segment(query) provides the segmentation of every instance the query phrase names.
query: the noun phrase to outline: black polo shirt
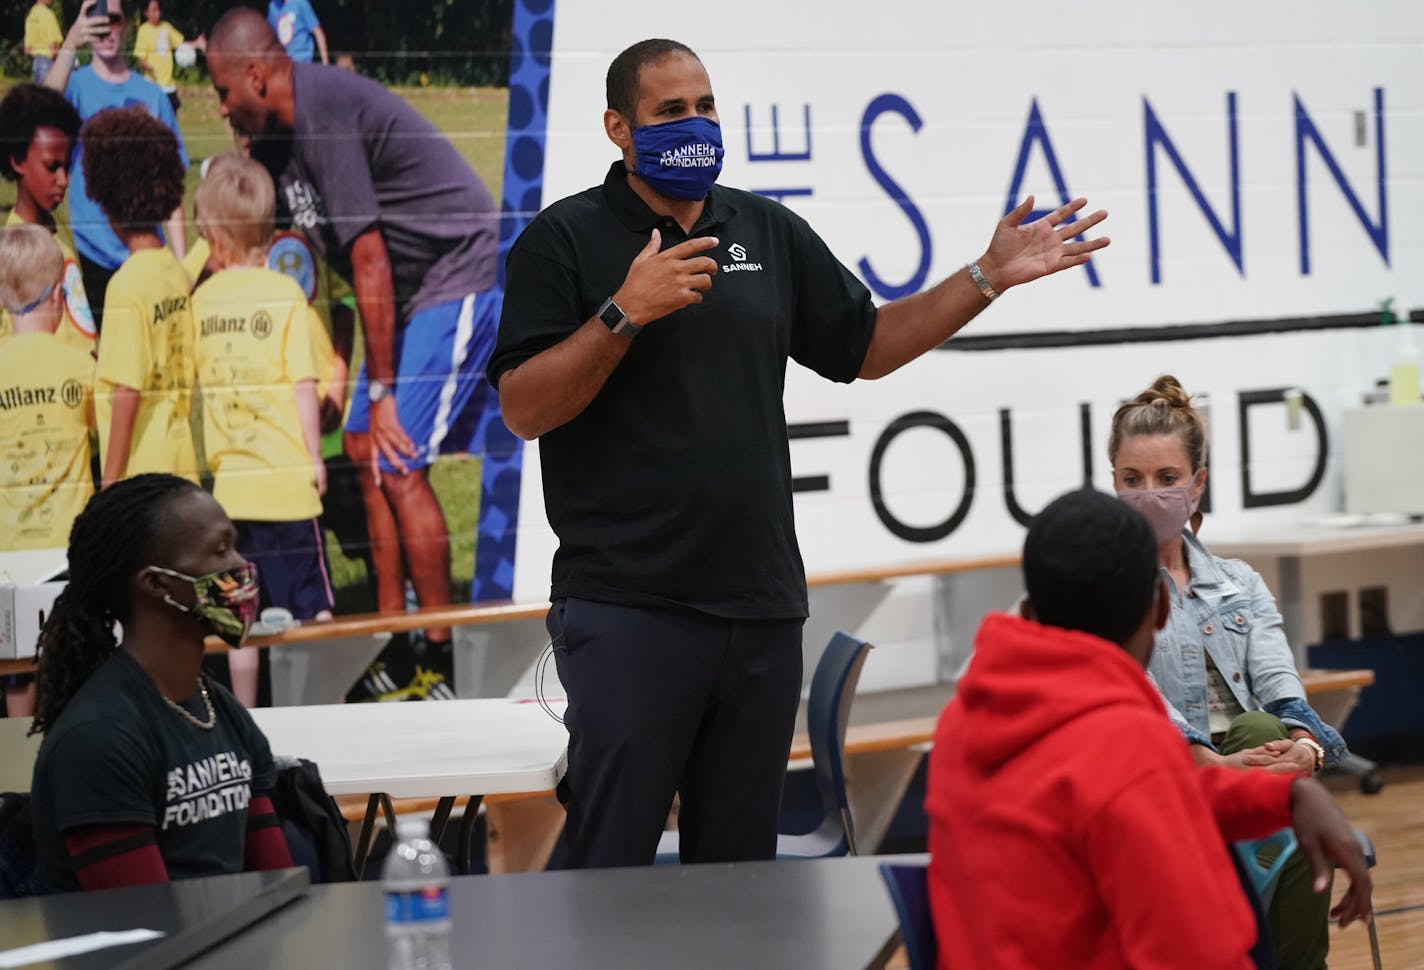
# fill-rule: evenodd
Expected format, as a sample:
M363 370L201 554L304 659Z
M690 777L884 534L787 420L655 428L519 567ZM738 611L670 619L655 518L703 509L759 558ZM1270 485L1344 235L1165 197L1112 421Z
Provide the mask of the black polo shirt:
M648 325L585 411L539 441L546 512L560 543L554 559L551 598L574 597L622 604L690 608L722 617L762 619L805 617L807 609L805 578L794 527L789 450L782 397L788 356L833 381L848 382L857 377L873 332L877 312L866 287L841 264L804 220L778 203L746 192L715 186L691 235L719 237L719 246L708 252L721 266L703 300ZM502 317L488 372L491 381L574 333L616 291L655 227L666 249L689 238L673 220L657 215L631 190L621 161L613 165L603 185L554 203L536 218L510 249Z

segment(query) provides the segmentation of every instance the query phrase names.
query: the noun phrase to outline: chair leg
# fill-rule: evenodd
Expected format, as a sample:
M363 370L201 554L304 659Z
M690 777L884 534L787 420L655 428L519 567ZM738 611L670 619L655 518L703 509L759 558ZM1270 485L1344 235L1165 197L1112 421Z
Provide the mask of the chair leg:
M848 849L849 856L856 856L859 854L854 835L850 815L848 809L843 808L841 811L841 822L846 840Z

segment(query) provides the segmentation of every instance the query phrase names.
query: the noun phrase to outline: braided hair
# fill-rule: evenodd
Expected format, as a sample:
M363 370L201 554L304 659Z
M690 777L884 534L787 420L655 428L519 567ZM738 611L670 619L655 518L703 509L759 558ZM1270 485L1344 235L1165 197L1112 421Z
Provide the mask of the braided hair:
M167 520L167 511L175 499L199 488L188 480L167 474L143 474L121 481L93 497L72 525L68 551L69 579L48 615L38 641L37 698L31 734L47 732L87 677L118 647L112 626L129 618L129 581L136 571L149 563Z

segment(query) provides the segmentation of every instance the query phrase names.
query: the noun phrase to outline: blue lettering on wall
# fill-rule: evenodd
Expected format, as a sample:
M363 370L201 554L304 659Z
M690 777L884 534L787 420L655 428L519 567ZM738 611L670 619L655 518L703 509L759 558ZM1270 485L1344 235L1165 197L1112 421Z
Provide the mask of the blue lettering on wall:
M1231 230L1224 226L1202 191L1147 99L1143 97L1146 152L1151 282L1158 285L1161 281L1159 222L1157 190L1157 148L1161 147L1242 276L1245 276L1242 247L1236 92L1227 92L1231 210Z
M744 103L744 119L746 134L748 160L752 162L773 161L809 161L812 156L812 138L811 109L809 103L803 105L804 150L795 152L782 152L778 107L775 103L770 106L772 145L771 152L758 152L753 147L752 105Z
M880 164L871 145L871 129L881 115L888 113L900 114L910 125L912 131L917 132L922 128L922 120L912 105L903 96L887 93L875 97L867 107L861 120L860 141L862 156L873 179L888 194L909 220L916 232L920 246L920 259L915 271L904 283L896 284L885 282L870 265L868 258L862 257L857 264L860 274L874 293L883 299L893 300L919 292L925 284L931 264L932 242L928 226L919 209Z
M811 108L809 103L803 105L804 151L782 152L778 105L770 105L772 148L770 152L757 152L753 146L752 105L748 103L743 105L748 160L752 163L771 162L791 162L810 161L812 157L812 141ZM757 194L784 203L787 198L813 196L813 188L804 186L777 188L754 188L750 190Z
M1378 223L1372 221L1305 108L1298 94L1294 95L1296 130L1297 189L1300 243L1300 262L1302 276L1311 273L1310 262L1308 199L1306 177L1306 141L1311 142L1380 254L1385 264L1389 265L1385 151L1385 130L1383 113L1384 89L1376 87L1374 91L1376 164L1377 172Z
M1003 213L1007 214L1015 208L1022 196L1022 189L1031 150L1036 143L1040 146L1049 169L1061 205L1069 203L1071 199L1036 98L1031 101L1030 111ZM1087 274L1090 285L1096 287L1100 285L1094 262L1090 260L1082 265ZM1052 212L1055 207L1047 209L1035 209L1026 216L1024 223L1032 222ZM1074 237L1081 242L1083 236Z

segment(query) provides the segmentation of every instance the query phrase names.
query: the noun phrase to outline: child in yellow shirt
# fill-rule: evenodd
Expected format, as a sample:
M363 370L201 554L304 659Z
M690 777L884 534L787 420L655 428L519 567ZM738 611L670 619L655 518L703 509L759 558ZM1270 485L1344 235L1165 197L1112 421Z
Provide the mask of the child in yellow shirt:
M69 187L72 154L79 137L81 121L76 109L59 93L35 84L23 83L12 87L0 101L0 175L16 184L16 200L5 225L34 224L52 233L65 258L61 287L65 311L57 333L62 340L92 352L96 333L95 321L86 294L81 266L68 227L58 224L53 212L63 204ZM0 308L0 338L9 333L9 316Z
M90 433L94 423L92 395L94 360L88 352L65 343L54 334L65 313L61 282L65 259L52 235L41 226L25 225L0 228L0 302L11 316L12 334L0 340L0 551L66 548L71 525L94 491L90 465ZM33 679L7 680L5 690L10 717L33 713Z
M136 31L133 54L144 74L156 83L165 94L176 114L181 102L174 79L175 50L186 41L182 33L171 24L163 19L159 0L149 0L144 7L144 22L139 25ZM205 38L199 37L193 46L200 50L205 49Z
M49 232L38 226L23 225L0 228L0 301L12 317L12 334L0 341L0 551L67 548L70 525L94 492L90 466L90 432L94 425L93 400L94 359L88 352L65 344L55 333L65 312L60 284L65 260Z
M36 0L26 17L23 45L25 54L32 58L32 78L35 84L42 84L46 78L64 38L55 14L50 8L53 0Z
M333 296L334 284L340 281L315 251L309 240L297 228L275 231L266 247L265 266L297 281L317 316L312 332L325 454L341 454L339 443L340 421L344 418L350 359L354 341L354 310ZM196 288L217 272L208 242L200 235L181 262ZM210 156L199 166L204 180L213 171L234 160L249 157L240 149ZM201 221L198 199L194 198L194 224ZM330 446L333 437L337 439L334 451Z
M329 620L333 604L320 523L327 471L321 455L317 365L313 353L313 331L322 326L301 287L292 279L265 266L274 229L276 188L263 165L235 154L210 169L195 198L198 228L209 245L214 273L193 292L196 367L203 400L204 449L213 478L213 494L237 526L237 548L257 566L263 606L284 607L300 620ZM229 653L234 693L249 706L256 700L256 651Z
M82 162L88 191L130 253L109 282L105 297L104 326L99 339L96 397L104 485L145 472L165 472L198 481L197 458L189 421L194 378L193 331L188 278L177 257L164 243L158 228L182 202L185 172L174 133L139 105L102 110L87 121L81 130Z

